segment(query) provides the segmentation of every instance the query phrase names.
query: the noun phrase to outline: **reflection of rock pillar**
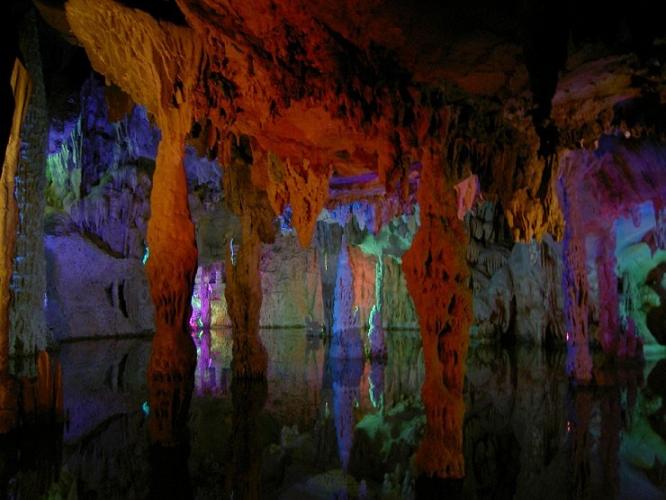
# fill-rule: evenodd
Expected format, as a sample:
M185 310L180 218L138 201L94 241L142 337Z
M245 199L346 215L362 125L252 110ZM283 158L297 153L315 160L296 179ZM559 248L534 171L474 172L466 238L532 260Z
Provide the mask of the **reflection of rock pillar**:
M10 301L9 284L12 272L12 262L14 254L18 209L14 195L14 178L17 168L20 151L20 130L27 106L31 87L29 75L23 66L17 61L14 66L11 82L15 98L16 106L7 148L4 152L2 174L0 178L0 433L10 430L15 424L17 408L17 390L14 383L10 378L8 370L9 352L9 309Z
M316 240L318 249L318 259L320 272L324 327L326 333L330 335L333 330L334 312L333 314L334 300L334 292L336 283L339 255L343 232L343 228L337 224L331 224L324 222L317 222Z
M605 353L614 356L618 354L619 316L619 300L616 270L615 245L615 236L612 229L601 237L598 243L597 270L599 294L599 316L600 338L601 345Z
M343 470L347 471L352 447L355 424L353 412L354 406L360 397L359 387L363 369L363 359L331 359L333 398L333 415L335 424L339 456Z
M363 354L363 348L360 333L358 310L354 304L354 296L353 277L346 240L343 238L338 258L337 273L334 290L333 317L333 330L330 355L335 358L361 358Z
M578 209L570 191L566 187L560 180L560 200L566 222L563 246L563 292L565 307L565 312L567 351L567 361L566 366L567 374L578 382L587 383L591 380L592 368L592 361L589 350L588 335L588 286L586 264L585 233L578 225L577 214ZM575 186L571 191L575 191Z
M427 417L426 430L416 456L417 465L425 475L452 478L464 477L463 434L464 411L463 388L465 365L471 320L471 292L468 285L469 270L465 258L467 237L463 224L457 217L457 202L453 187L445 183L439 163L430 162L423 165L417 196L420 209L421 225L410 248L403 257L403 266L409 290L417 311L422 340L425 374L422 395Z
M620 432L623 426L622 421L622 407L620 399L620 387L617 385L611 385L604 396L601 403L601 433L599 444L600 459L603 469L603 487L606 498L617 498L619 489L619 464Z
M257 420L264 406L267 396L267 385L265 380L241 380L235 379L232 383L231 389L233 406L231 443L232 451L232 471L230 475L231 485L231 498L235 498L252 500L261 498L261 476L262 454L260 434Z
M369 330L368 334L370 347L370 356L375 359L382 359L386 357L385 334L382 323L383 291L383 280L384 268L382 255L378 255L377 260L375 274L375 303L371 311L369 321Z
M181 440L179 434L185 430L194 380L196 356L188 325L191 309L190 302L197 263L197 252L192 224L188 205L186 177L182 162L184 153L184 135L162 126L162 139L159 146L151 196L151 215L148 225L148 242L151 252L146 267L152 299L155 306L156 333L153 341L148 370L150 401L150 433L152 439L163 444L171 444Z
M575 392L571 391L568 397L569 415L566 425L569 436L569 447L570 457L569 462L571 469L569 476L572 482L569 486L570 498L587 498L589 492L590 476L590 456L591 438L589 434L589 428L592 405L592 396L588 389L580 389Z

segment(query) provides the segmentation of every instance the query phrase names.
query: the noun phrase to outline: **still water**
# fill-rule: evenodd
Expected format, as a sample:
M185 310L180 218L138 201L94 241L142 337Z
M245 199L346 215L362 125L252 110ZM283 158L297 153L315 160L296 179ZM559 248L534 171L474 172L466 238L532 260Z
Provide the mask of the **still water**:
M571 388L564 374L564 353L546 354L541 350L472 344L468 353L465 392L466 413L464 428L466 479L452 485L418 480L412 476L410 461L423 432L425 417L419 393L424 374L418 331L387 332L388 358L386 362L329 360L325 341L298 330L263 330L262 337L270 357L267 383L231 383L231 331L195 332L198 360L189 426L190 446L176 449L154 449L148 445L146 369L150 348L150 338L79 341L63 344L58 355L62 364L66 419L64 426L27 432L0 441L0 493L10 498L80 498L103 499L162 498L236 499L257 496L264 498L383 498L443 497L445 491L460 498L621 498L660 499L666 497L666 360L650 359L641 367L602 370L597 377L603 384L593 389Z

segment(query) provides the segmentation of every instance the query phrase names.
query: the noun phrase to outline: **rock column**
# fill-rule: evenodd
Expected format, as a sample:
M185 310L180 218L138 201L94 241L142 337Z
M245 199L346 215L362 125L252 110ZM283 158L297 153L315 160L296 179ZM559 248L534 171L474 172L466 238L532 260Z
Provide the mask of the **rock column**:
M403 266L409 291L415 303L422 339L425 370L425 379L421 391L427 418L425 434L416 455L416 463L422 474L443 478L460 478L464 476L463 433L464 402L463 391L465 364L472 318L468 265L465 258L468 237L462 222L457 218L457 202L454 187L446 182L438 161L432 159L423 164L417 195L420 211L420 227L410 248L403 257Z

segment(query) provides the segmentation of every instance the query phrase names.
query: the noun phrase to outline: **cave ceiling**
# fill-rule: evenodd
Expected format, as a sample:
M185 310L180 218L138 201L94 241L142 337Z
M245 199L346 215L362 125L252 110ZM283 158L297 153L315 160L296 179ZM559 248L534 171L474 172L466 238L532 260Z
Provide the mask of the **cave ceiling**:
M649 2L639 2L620 13L620 2L494 2L478 0L448 2L387 0L352 1L190 0L103 0L99 2L35 0L41 14L69 42L83 47L93 68L153 114L186 104L194 124L188 140L203 153L228 161L228 137L249 136L259 172L252 179L270 194L276 212L290 202L287 186L268 186L285 173L302 178L297 185L330 183L333 198L399 190L406 199L414 166L433 154L444 161L444 174L454 183L474 172L485 194L502 202L518 238L529 238L547 231L557 235L561 222L550 188L552 164L546 161L564 147L595 147L595 140L622 119L614 114L620 102L656 96L658 107L663 95L661 28L652 17Z

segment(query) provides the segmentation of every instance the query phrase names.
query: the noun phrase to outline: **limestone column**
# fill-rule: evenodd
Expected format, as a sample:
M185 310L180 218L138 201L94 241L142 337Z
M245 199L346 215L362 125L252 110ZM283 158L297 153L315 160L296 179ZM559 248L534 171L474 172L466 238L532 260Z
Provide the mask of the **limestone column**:
M425 378L421 392L426 412L426 429L416 456L416 464L422 474L444 478L460 478L464 476L463 434L464 400L463 389L466 357L472 316L468 266L465 258L468 238L462 223L457 217L457 201L453 186L446 182L440 164L434 158L423 164L417 195L420 211L420 227L410 248L403 257L403 267L409 291L414 301L418 317L423 347Z
M599 337L603 351L608 355L614 357L619 354L620 335L619 314L619 304L618 283L616 271L615 238L613 227L599 238L596 263L597 269L599 296Z
M152 114L161 132L150 200L151 214L148 224L147 239L150 255L146 267L155 314L156 329L148 370L150 413L149 428L151 439L160 445L174 445L183 441L193 387L196 353L189 331L190 303L197 263L197 252L194 229L189 212L186 177L183 163L185 140L194 120L195 90L203 57L201 42L188 28L158 21L140 10L128 8L112 0L69 0L65 6L68 21L74 34L86 50L93 68L119 87Z
M190 302L197 265L197 253L194 230L189 211L185 171L182 163L185 145L185 132L170 124L179 122L164 120L161 127L162 137L158 151L151 195L151 216L148 223L147 238L151 254L146 266L152 300L155 306L156 331L153 341L148 370L148 381L151 413L149 428L152 440L167 445L179 443L183 438L194 381L194 372L196 364L196 352L189 332Z
M570 179L566 176L566 170L575 171L574 160L568 159L565 167L565 171L559 183L559 198L565 220L565 227L563 245L563 273L562 282L565 314L565 321L567 349L566 371L568 375L579 383L586 384L592 380L592 360L589 349L588 302L588 283L586 265L585 230L581 227L580 212L576 191L578 187L576 178Z
M234 138L231 164L225 167L223 176L225 200L228 208L239 217L241 228L241 240L237 242L232 241L227 249L225 267L227 280L225 290L228 311L232 324L233 348L232 370L235 378L265 378L267 366L267 354L259 335L259 327L262 298L260 263L262 243L271 243L275 236L273 222L274 214L264 191L259 190L251 181L252 159L248 137L241 137L237 144Z
M21 150L16 173L16 185L15 194L19 212L16 240L16 245L11 286L13 298L10 314L11 331L10 346L11 355L29 357L46 348L47 334L44 313L44 299L46 292L46 267L44 251L44 237L45 191L46 180L45 171L48 127L47 106L36 14L30 11L23 24L20 39L20 49L33 83L30 101L21 130ZM25 372L14 374L32 376L36 374L34 362L26 363Z

